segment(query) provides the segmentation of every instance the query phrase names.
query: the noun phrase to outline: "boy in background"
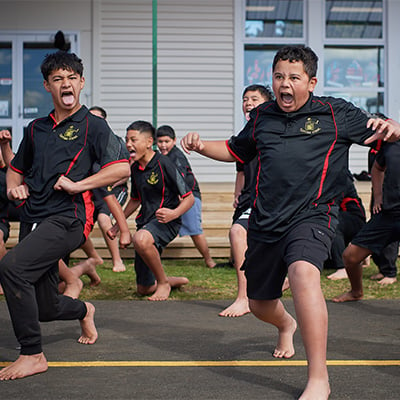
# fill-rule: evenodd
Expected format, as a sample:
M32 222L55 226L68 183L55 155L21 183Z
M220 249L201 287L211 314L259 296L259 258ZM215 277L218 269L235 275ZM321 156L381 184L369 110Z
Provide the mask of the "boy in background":
M194 197L181 174L167 157L153 150L155 131L154 127L147 121L136 121L128 126L126 136L126 146L130 154L131 166L131 196L124 210L126 219L141 205L140 211L136 218L137 230L133 237L133 243L135 251L135 264L137 291L139 295L151 295L148 299L152 301L163 301L168 299L172 287L180 287L188 283L188 279L184 277L167 277L161 262L161 252L178 234L181 224L180 216L191 208L194 202ZM114 226L116 232L119 225Z
M191 166L183 152L176 147L176 134L172 127L164 125L158 128L156 132L156 137L158 149L164 156L168 156L173 163L184 178L189 188L191 188L195 201L193 206L185 213L181 217L182 225L179 231L179 236L185 236L189 235L198 250L205 260L207 267L212 268L216 265L210 254L206 238L203 232L202 225L202 206L200 188L192 170Z

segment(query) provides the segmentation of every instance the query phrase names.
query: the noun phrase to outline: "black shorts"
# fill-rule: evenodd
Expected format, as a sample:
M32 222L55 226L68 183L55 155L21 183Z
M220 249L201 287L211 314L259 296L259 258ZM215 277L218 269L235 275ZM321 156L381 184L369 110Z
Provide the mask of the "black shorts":
M363 227L351 241L352 244L365 248L376 254L380 254L387 245L392 242L400 239L400 216L396 216L382 212L378 214L373 214L370 220Z
M282 296L282 285L287 274L288 268L293 262L300 261L306 261L312 264L322 271L325 260L329 257L331 245L333 239L334 233L330 230L313 223L302 223L294 228L286 235L278 241L273 243L267 243L255 240L248 237L248 247L246 254L245 261L242 268L245 272L247 280L247 294L250 299L259 300L270 300L278 298Z
M160 255L165 247L177 236L181 225L179 221L174 220L166 224L158 222L155 218L148 223L137 229L139 230L144 229L150 232L153 237L155 245ZM152 272L137 252L135 252L135 261L136 283L143 286L152 286L155 282L155 278Z
M247 232L248 228L249 219L251 212L251 208L247 208L249 209L243 210L240 213L235 211L233 218L233 224L237 224L241 225Z

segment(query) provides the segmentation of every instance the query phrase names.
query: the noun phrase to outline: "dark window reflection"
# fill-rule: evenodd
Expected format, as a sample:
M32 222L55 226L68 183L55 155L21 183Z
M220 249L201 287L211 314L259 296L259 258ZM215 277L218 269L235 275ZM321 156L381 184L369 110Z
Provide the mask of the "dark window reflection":
M11 118L12 112L12 54L11 43L0 43L0 118Z
M383 4L382 0L373 1L353 0L326 0L326 38L373 38L378 39L383 37L382 27L383 11Z
M303 0L246 0L246 18L245 33L246 37L295 37L299 38L303 37Z

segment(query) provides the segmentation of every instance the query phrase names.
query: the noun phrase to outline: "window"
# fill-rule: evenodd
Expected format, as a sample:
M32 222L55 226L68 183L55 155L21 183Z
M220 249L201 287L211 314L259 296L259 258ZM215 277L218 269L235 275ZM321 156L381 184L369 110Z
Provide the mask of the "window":
M326 38L335 38L366 39L370 38L383 39L383 34L382 30L383 22L383 7L382 0L374 1L355 0L350 1L346 0L326 0Z
M326 20L325 29L326 33L323 58L324 66L324 94L343 97L369 112L384 112L385 56L384 46L383 23L383 1L368 1L326 0L325 5Z
M275 54L279 47L289 43L304 43L304 0L247 0L245 10L244 45L244 86L257 83L260 84L271 85L272 77L272 62Z

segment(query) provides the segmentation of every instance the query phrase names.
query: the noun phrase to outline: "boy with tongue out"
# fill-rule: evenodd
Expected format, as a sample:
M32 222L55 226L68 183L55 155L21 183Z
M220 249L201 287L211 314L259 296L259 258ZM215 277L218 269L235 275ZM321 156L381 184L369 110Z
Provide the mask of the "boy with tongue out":
M92 115L86 107L80 104L80 93L84 86L82 61L74 53L58 52L46 56L41 66L45 89L51 94L55 109L47 116L31 122L25 131L23 139L7 171L7 195L10 201L18 201L21 221L20 234L25 237L4 256L0 263L0 279L6 298L15 334L21 347L19 359L0 371L0 380L12 380L47 371L47 361L42 350L39 321L66 320L79 319L82 333L77 342L84 344L94 344L97 339L97 331L94 322L94 305L58 293L58 261L80 246L89 232L85 232L85 222L90 216L82 193L95 188L110 185L129 176L128 156L124 145L114 134L105 121ZM97 161L101 166L100 171L91 176L92 165Z
M264 103L251 111L249 121L241 132L227 141L202 141L197 133L191 132L182 139L182 146L187 152L194 151L217 160L247 162L257 155L259 162L257 176L252 195L252 208L248 231L248 248L243 266L247 280L247 292L251 311L256 317L277 327L279 335L278 342L272 356L278 358L290 358L294 355L293 336L297 327L296 321L285 309L280 299L283 280L288 272L296 314L308 360L308 382L299 399L326 399L331 395L326 363L327 329L328 319L325 301L320 285L320 275L324 262L328 256L338 217L339 203L344 186L348 160L348 152L352 143L367 144L378 138L393 141L400 139L400 124L379 119L372 120L361 110L345 100L328 97L315 97L313 92L317 82L317 56L310 48L302 46L286 46L278 51L273 62L273 90L277 100Z

